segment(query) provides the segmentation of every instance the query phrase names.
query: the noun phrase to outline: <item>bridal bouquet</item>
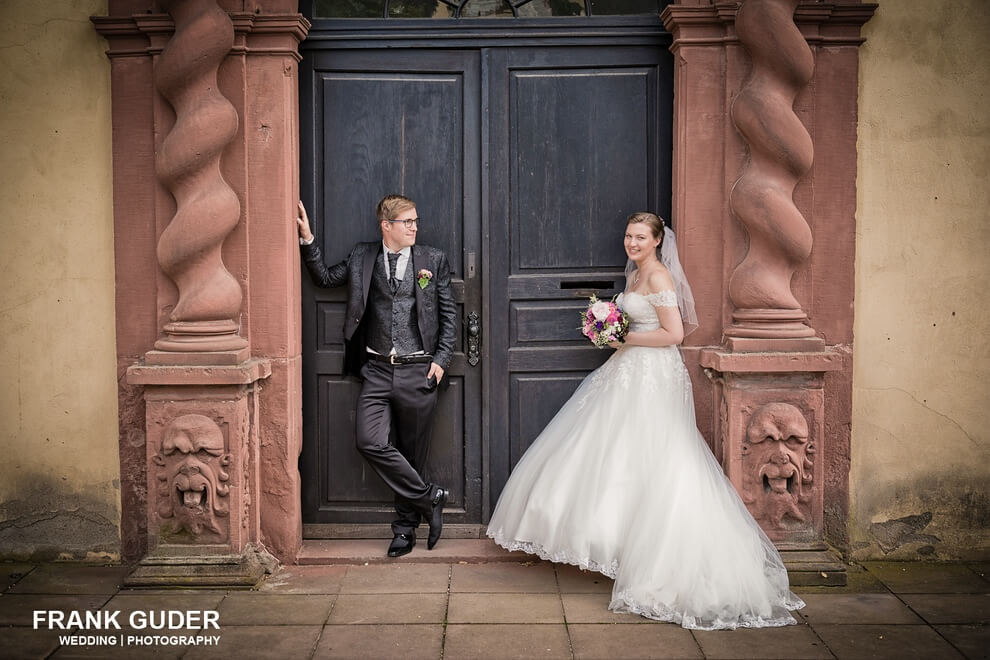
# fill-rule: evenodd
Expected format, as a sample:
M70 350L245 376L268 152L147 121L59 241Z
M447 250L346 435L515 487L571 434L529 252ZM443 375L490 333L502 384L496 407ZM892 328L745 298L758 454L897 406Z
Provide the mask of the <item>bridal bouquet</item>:
M629 320L627 314L619 308L614 301L602 301L592 294L587 310L581 314L582 324L582 334L590 339L596 347L602 348L614 341L621 341L627 332Z

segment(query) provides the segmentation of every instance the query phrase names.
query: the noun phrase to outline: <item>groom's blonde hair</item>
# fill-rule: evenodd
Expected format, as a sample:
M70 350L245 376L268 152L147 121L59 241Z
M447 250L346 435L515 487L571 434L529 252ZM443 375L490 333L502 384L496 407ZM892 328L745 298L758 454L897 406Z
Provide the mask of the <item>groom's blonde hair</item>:
M410 199L402 195L396 194L389 194L382 198L378 204L376 210L376 214L378 222L393 220L401 213L411 208L415 208L415 203Z

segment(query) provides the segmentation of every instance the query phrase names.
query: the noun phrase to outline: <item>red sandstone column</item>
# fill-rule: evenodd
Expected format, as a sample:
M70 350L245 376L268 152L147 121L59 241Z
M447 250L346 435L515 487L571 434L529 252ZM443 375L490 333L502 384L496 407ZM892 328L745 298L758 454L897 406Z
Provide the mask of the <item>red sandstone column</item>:
M121 466L138 464L132 496L124 498L124 546L149 552L127 582L135 587L167 584L244 586L255 583L271 560L263 544L270 543L281 558L292 560L302 538L297 463L299 444L298 250L291 221L298 188L298 132L295 64L307 24L285 0L254 3L256 11L228 14L213 0L175 0L161 4L171 15L158 14L156 4L139 0L111 0L111 16L94 18L97 29L109 39L113 77L116 262L118 279L119 361L128 367L121 391ZM141 310L137 327L127 323L130 310ZM261 310L253 324L249 312L251 301Z
M156 160L158 178L176 200L176 212L158 240L157 255L162 269L178 287L178 298L164 327L165 337L155 342L158 350L145 356L149 364L235 364L249 357L248 342L238 334L242 296L241 286L224 266L221 251L223 241L239 222L241 202L220 173L221 154L238 132L238 116L234 106L218 91L218 68L233 46L234 32L230 17L211 0L164 0L163 5L175 22L175 32L156 62L155 79L157 89L175 111L175 121L159 148Z
M793 109L795 97L811 80L814 64L811 50L792 19L799 0L745 0L735 19L736 31L752 62L749 79L732 103L731 114L734 123L749 147L750 160L730 192L730 203L736 218L745 226L749 239L748 252L729 280L729 296L735 308L733 314L734 323L724 330L729 346L734 346L732 337L767 338L801 338L814 336L814 330L803 323L807 317L791 291L790 283L794 273L812 253L812 231L793 200L794 188L811 167L814 151L811 137ZM817 342L805 348L820 348L823 342Z
M262 545L283 560L293 561L301 540L298 458L301 443L298 246L292 221L298 192L298 46L309 26L291 0L265 0L240 13L241 4L223 2L224 12L213 1L191 0L169 4L176 22L151 0L110 0L110 16L92 18L97 30L108 39L112 72L114 188L122 486L122 535L127 560L150 553L129 581L133 584L249 584L258 577Z
M662 16L675 41L675 156L674 217L685 267L703 301L698 308L702 328L683 351L689 366L695 359L714 383L711 414L699 406L699 419L726 471L756 519L781 549L822 551L827 527L832 543L843 542L847 489L853 275L852 242L855 231L855 104L857 81L854 61L860 28L876 7L853 1L828 4L782 0L745 0L741 4L683 0L667 7ZM797 583L844 581L831 558L819 551L811 564L784 556ZM820 319L828 335L817 338L808 318ZM827 139L818 164L812 134ZM826 238L819 245L811 239L819 233ZM826 504L834 517L828 527Z

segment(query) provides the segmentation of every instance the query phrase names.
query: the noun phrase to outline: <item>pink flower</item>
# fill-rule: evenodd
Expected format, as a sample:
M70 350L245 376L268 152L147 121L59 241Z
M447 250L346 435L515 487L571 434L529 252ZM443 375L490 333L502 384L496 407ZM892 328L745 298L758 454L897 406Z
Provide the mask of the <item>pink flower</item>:
M609 315L611 311L611 306L609 302L599 301L590 306L590 310L596 321L604 321Z

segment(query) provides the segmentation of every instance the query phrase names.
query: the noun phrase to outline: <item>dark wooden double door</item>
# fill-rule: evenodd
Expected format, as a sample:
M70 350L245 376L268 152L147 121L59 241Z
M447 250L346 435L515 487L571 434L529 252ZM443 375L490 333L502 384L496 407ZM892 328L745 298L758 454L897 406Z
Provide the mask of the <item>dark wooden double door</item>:
M585 375L608 357L578 336L579 314L591 292L609 298L623 287L623 217L637 209L670 209L670 164L671 58L662 46L575 45L564 47L487 47L444 49L327 49L308 52L302 68L302 193L317 227L317 237L329 264L345 258L354 242L380 239L372 210L382 194L399 191L415 200L421 220L417 242L442 248L449 257L458 312L458 337L447 390L439 397L427 478L452 489L449 523L484 524L515 462ZM354 410L360 384L342 375L345 290L317 290L303 274L303 370L304 446L301 458L304 521L312 529L391 521L391 494L354 449Z

